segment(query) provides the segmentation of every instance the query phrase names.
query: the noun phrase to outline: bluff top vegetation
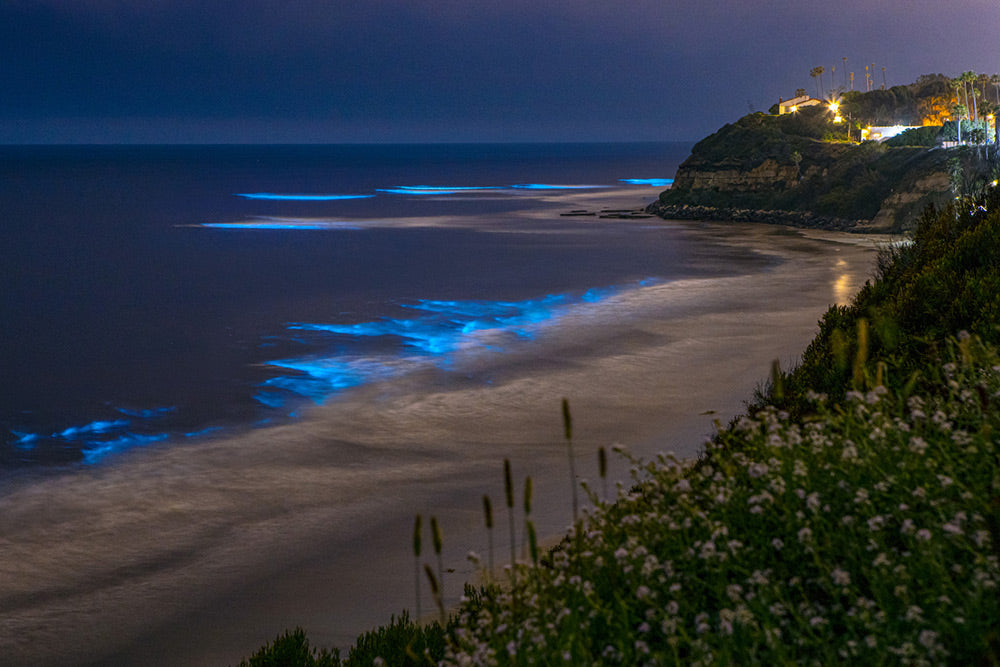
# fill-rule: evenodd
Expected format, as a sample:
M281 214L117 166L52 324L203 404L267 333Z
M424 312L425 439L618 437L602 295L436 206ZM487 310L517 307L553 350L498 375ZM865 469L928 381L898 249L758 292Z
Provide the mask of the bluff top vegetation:
M840 115L848 122L837 122L827 106L810 106L785 115L751 113L698 142L678 171L673 187L660 194L660 204L666 207L688 206L769 211L801 211L848 221L872 221L892 196L886 228L896 232L912 229L920 212L929 204L941 205L955 195L976 195L1000 174L996 143L986 144L985 114L1000 107L988 104L981 90L990 80L975 79L977 84L956 88L954 81L942 75L926 75L911 85L867 92L848 92L841 97ZM859 124L915 123L935 118L934 112L944 104L962 117L962 143L981 142L949 150L933 150L944 140L955 140L960 129L954 119L949 126L930 125L902 133L886 142L854 142ZM952 102L967 97L980 100L974 113ZM762 178L746 178L760 172ZM995 91L1000 99L1000 85Z

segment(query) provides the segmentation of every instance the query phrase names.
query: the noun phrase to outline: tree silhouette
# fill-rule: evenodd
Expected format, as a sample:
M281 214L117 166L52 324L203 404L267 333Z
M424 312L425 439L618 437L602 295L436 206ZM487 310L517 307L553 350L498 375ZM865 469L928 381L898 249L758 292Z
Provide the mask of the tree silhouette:
M818 76L817 84L818 98L823 99L822 86L822 75L825 71L824 66L818 66L811 69L810 74L815 80Z

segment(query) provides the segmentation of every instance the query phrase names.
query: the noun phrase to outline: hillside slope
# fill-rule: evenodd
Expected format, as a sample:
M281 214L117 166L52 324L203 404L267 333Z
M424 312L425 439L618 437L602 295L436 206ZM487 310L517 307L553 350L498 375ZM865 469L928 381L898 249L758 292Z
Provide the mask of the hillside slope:
M680 166L671 189L663 192L649 210L669 219L727 219L788 224L863 232L900 232L911 228L921 211L929 204L944 205L951 197L948 159L956 156L956 152L918 147L892 147L873 142L855 144L837 139L845 131L831 121L829 113L822 107L811 107L794 114L775 116L759 113L748 115L697 143L688 159Z

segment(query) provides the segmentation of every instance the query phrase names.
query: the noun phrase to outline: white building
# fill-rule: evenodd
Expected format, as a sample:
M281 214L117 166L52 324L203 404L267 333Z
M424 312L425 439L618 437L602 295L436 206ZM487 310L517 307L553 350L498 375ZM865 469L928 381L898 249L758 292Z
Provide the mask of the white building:
M868 140L881 142L891 138L909 129L918 129L922 126L910 126L897 125L893 126L870 126L861 130L861 137L862 141Z
M820 105L826 104L823 101L806 95L801 95L784 101L779 98L778 109L779 115L794 112L804 107Z

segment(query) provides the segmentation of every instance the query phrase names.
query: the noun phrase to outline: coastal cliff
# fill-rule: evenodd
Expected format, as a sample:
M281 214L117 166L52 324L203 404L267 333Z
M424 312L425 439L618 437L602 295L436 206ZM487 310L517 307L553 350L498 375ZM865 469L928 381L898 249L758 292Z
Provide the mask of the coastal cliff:
M817 107L786 115L750 114L699 142L679 168L672 187L646 210L662 217L678 219L712 219L770 223L860 232L899 232L911 229L927 204L943 205L952 197L948 169L949 151L922 147L892 147L873 142L857 144L846 141L842 129L832 123L823 109Z

